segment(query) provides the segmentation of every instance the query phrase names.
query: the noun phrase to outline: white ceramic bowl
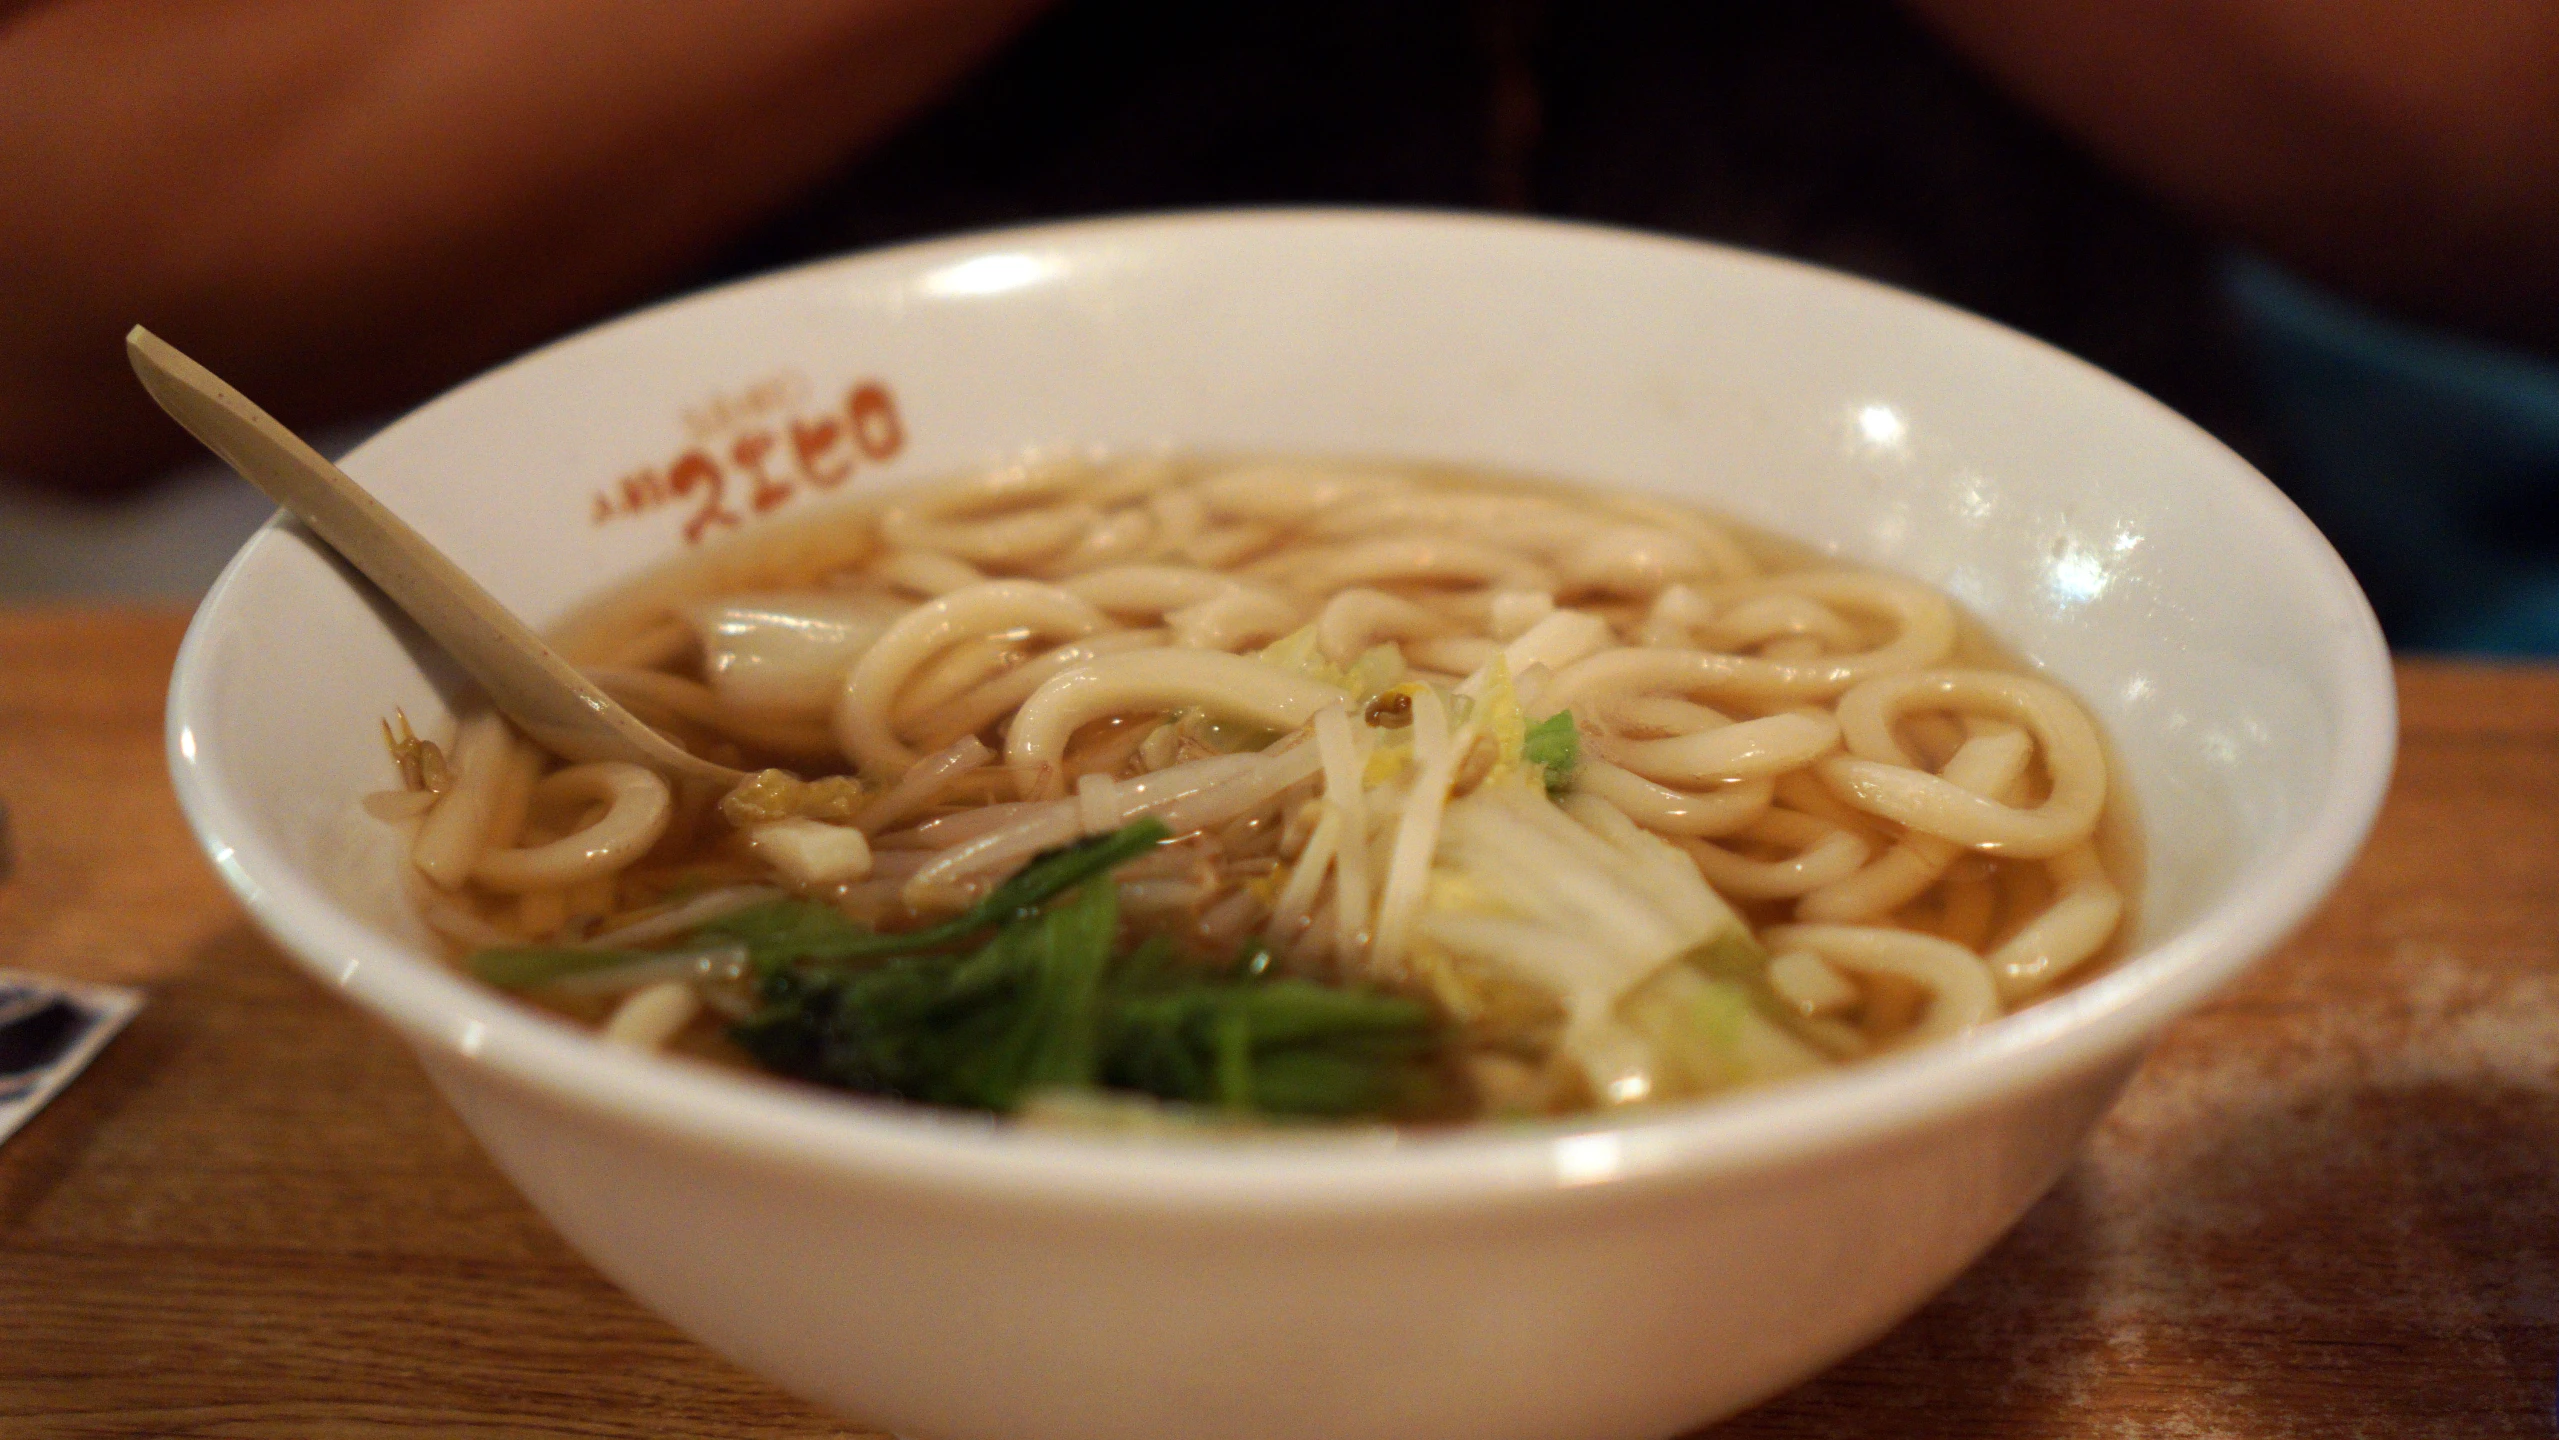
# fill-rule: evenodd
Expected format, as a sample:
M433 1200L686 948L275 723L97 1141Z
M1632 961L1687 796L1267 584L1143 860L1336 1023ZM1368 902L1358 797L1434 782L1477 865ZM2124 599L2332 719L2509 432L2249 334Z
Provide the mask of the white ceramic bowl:
M1137 1144L1024 1133L617 1053L449 973L396 897L394 844L355 804L388 776L375 725L395 705L429 728L459 691L450 670L289 524L260 532L201 609L177 667L168 725L177 789L203 844L261 925L313 972L392 1025L522 1192L605 1274L708 1345L828 1407L934 1440L1664 1437L1789 1386L1892 1325L1979 1255L2054 1179L2159 1030L2280 940L2335 882L2374 818L2394 748L2392 677L2374 621L2345 569L2302 516L2249 467L2165 409L2085 365L1977 319L1865 283L1754 255L1604 230L1495 219L1334 211L1131 219L996 233L823 263L678 301L564 341L461 387L381 433L345 466L535 622L676 551L712 496L746 522L814 508L791 422L834 487L866 494L1062 443L1425 457L1478 462L1687 498L1944 587L2091 704L2118 746L2150 861L2133 954L2094 981L1954 1043L1744 1099L1594 1123L1419 1140ZM759 488L737 437L769 436Z

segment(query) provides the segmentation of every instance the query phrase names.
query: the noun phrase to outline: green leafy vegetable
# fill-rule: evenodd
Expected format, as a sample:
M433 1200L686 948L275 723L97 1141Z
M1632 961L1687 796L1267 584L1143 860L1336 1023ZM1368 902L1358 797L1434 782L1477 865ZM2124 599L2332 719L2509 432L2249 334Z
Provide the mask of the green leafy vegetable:
M571 976L647 959L645 952L609 949L585 949L563 946L490 947L474 953L467 963L472 974L485 983L504 989L521 990L547 985Z
M1551 794L1567 788L1579 763L1579 741L1577 728L1570 711L1562 711L1527 729L1521 754L1523 759L1544 769L1547 788Z
M1160 820L1146 816L1109 834L1091 837L1039 855L967 912L932 927L897 933L873 932L821 903L784 899L753 906L709 922L697 933L743 940L760 974L777 966L813 961L843 961L884 957L945 947L1012 920L1098 874L1105 873L1166 839L1169 833Z
M1443 1039L1439 1018L1426 1004L1393 995L1328 987L1296 979L1193 980L1156 988L1126 987L1114 996L1104 1068L1105 1083L1167 1099L1286 1115L1425 1114L1445 1099L1433 1059Z
M1115 833L1040 857L964 916L931 929L885 936L862 929L823 906L779 901L705 925L702 932L745 941L759 974L759 1008L730 1034L768 1069L814 1082L926 1103L1011 1112L1036 1092L1104 1088L1257 1114L1336 1117L1431 1113L1446 1101L1438 1060L1446 1029L1435 1010L1411 999L1274 977L1267 949L1250 942L1224 966L1183 961L1162 936L1117 952L1117 890L1105 872L1161 840L1162 825L1146 819Z
M695 932L698 936L731 939L745 943L758 974L779 966L817 958L868 952L885 956L902 950L928 948L931 942L919 932L903 935L881 935L861 925L829 905L794 899L775 899L740 909L706 923Z
M1277 977L1268 947L1250 940L1226 963L1186 962L1161 935L1120 950L1117 889L1108 872L1166 839L1165 826L1152 818L1038 856L960 917L905 933L874 932L821 903L783 899L733 912L698 927L695 938L743 943L757 984L757 1007L730 1036L767 1068L805 1080L926 1103L1010 1112L1035 1093L1108 1089L1256 1114L1342 1117L1427 1113L1446 1102L1438 1059L1446 1030L1436 1010L1413 1000ZM470 963L479 978L510 989L529 989L666 952L516 947L481 951Z

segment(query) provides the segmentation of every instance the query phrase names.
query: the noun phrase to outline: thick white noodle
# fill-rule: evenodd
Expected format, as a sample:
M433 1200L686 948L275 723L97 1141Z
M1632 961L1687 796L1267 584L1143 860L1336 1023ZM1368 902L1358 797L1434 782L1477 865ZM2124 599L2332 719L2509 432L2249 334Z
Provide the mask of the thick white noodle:
M1354 588L1341 591L1326 603L1316 622L1318 649L1336 666L1347 667L1381 640L1424 640L1448 635L1453 627L1451 621L1403 598L1375 589Z
M893 588L930 597L935 597L986 582L988 577L975 567L954 557L931 551L901 551L887 555L870 568L870 578Z
M1537 664L1557 673L1581 660L1615 646L1613 634L1605 618L1578 610L1556 610L1531 625L1528 629L1501 646L1500 653L1509 672L1515 676Z
M1716 608L1703 594L1688 585L1674 583L1654 597L1644 620L1638 628L1638 644L1644 647L1664 649L1691 649L1698 643L1694 632L1712 619Z
M1046 681L1018 708L1007 736L1006 763L1020 773L1051 772L1062 760L1067 739L1084 724L1111 715L1169 711L1196 705L1218 717L1287 732L1305 724L1317 710L1348 698L1339 688L1258 660L1215 651L1165 651L1104 655Z
M1855 807L1976 850L2028 859L2051 858L2089 838L2100 815L2106 792L2105 758L2097 733L2075 701L2057 687L2029 676L1978 670L1934 670L1868 680L1841 698L1838 714L1843 736L1852 754L1823 761L1819 773L1833 790ZM2012 807L1918 768L1892 731L1893 722L1916 708L1995 716L2026 728L2038 742L2051 783L2048 798L2032 808Z
M1601 523L1543 497L1471 494L1408 488L1376 493L1369 498L1334 504L1305 516L1304 534L1327 539L1365 539L1405 531L1433 535L1458 534L1539 557L1552 556Z
M1863 869L1807 892L1797 904L1797 918L1812 922L1855 923L1882 916L1910 902L1935 883L1961 850L1954 842L1934 835L1912 832ZM1947 782L1976 794L1994 796L2006 793L2024 773L2032 757L2032 740L2023 730L1993 721L1963 743L1941 774Z
M1379 539L1289 555L1272 568L1294 589L1311 594L1329 594L1349 587L1400 583L1490 585L1508 589L1554 590L1557 578L1543 566L1509 549L1454 537L1418 536Z
M1640 695L1624 698L1591 717L1596 723L1632 738L1685 735L1734 724L1730 716L1694 701L1668 696Z
M1723 525L1697 511L1641 495L1619 495L1613 508L1646 524L1659 526L1689 536L1706 552L1721 580L1746 579L1761 574L1759 564Z
M473 949L514 946L522 943L522 937L493 925L413 866L406 867L404 887L420 918L432 931L455 943Z
M454 783L423 820L411 847L411 858L416 867L445 889L459 888L469 877L485 849L492 816L515 751L512 733L504 719L491 710L459 720L447 763Z
M1772 990L1803 1018L1810 1019L1843 1011L1857 1003L1857 987L1811 951L1791 950L1771 957L1767 974Z
M1801 812L1772 808L1739 833L1743 838L1784 847L1794 852L1783 860L1758 860L1695 837L1683 843L1700 873L1720 894L1749 899L1789 899L1850 877L1866 863L1871 849L1865 840L1847 829Z
M1044 577L1056 580L1088 573L1097 569L1136 560L1148 555L1159 530L1153 515L1145 508L1134 506L1105 514L1067 548L1047 558L1034 568Z
M1293 462L1249 464L1206 477L1192 489L1216 513L1226 518L1292 524L1351 502L1409 489L1410 482L1399 475Z
M1930 1003L1898 1043L1909 1045L1950 1037L1995 1018L2000 1008L1989 971L1978 955L1949 941L1898 929L1834 925L1787 925L1767 928L1759 938L1772 952L1809 951L1831 965L1851 972L1892 975L1915 981L1930 991Z
M487 889L515 893L554 889L614 875L646 854L665 831L673 813L672 796L666 781L645 767L625 762L598 762L569 767L545 777L534 790L537 805L581 801L605 805L604 813L584 827L545 845L491 850L479 857L470 878Z
M686 678L657 671L595 668L584 672L599 688L645 717L654 709L748 744L794 756L833 755L835 740L822 720L799 714L754 711L726 702L710 687Z
M489 807L488 826L484 836L485 849L507 848L518 843L531 810L535 788L548 762L548 757L538 746L510 731L509 755Z
M920 758L894 733L891 721L897 697L913 673L935 654L957 642L1017 630L1048 640L1078 640L1110 627L1107 617L1088 603L1058 588L1029 581L992 581L946 594L916 607L881 636L850 672L833 721L838 740L865 775L885 782Z
M955 699L916 725L911 734L926 746L944 744L978 732L1014 710L1042 684L1053 677L1098 656L1136 649L1160 648L1170 642L1170 632L1158 629L1106 631L1053 649L994 678Z
M1957 632L1951 602L1921 586L1880 576L1831 572L1800 572L1746 582L1761 592L1807 595L1843 608L1865 608L1889 618L1897 627L1890 641L1869 651L1792 661L1698 650L1631 648L1603 652L1561 671L1556 703L1574 707L1586 702L1605 704L1629 695L1666 693L1738 696L1769 701L1829 699L1864 680L1934 665L1952 651Z
M914 669L900 689L892 708L891 723L898 734L911 734L927 718L942 711L956 697L1018 667L1025 658L1018 632L971 637L957 642Z
M1697 540L1688 535L1652 527L1617 524L1584 536L1554 562L1559 576L1576 588L1635 598L1649 598L1670 584L1711 577L1717 568Z
M1790 711L1676 736L1649 740L1608 739L1601 747L1608 758L1624 768L1666 785L1693 787L1727 781L1775 777L1810 765L1839 747L1840 727L1828 713Z
M421 790L394 789L366 793L360 802L369 816L386 823L396 824L421 818L441 797L430 791Z
M1193 566L1147 563L1121 565L1088 572L1057 582L1062 589L1115 616L1157 616L1238 588L1240 581Z
M890 544L907 549L945 552L978 565L1025 567L1067 548L1091 530L1100 514L1091 504L1056 499L1073 481L1065 466L1050 466L1001 472L988 479L933 490L881 511L880 534Z
M1597 757L1585 757L1576 773L1576 788L1603 797L1650 830L1667 836L1708 837L1732 834L1743 829L1768 810L1776 791L1773 782L1765 778L1730 783L1697 793L1672 790Z
M1304 610L1293 602L1265 590L1240 586L1165 614L1164 619L1180 647L1230 652L1279 639L1298 628L1304 617Z
M1850 683L1764 659L1697 650L1628 647L1601 652L1559 671L1552 701L1570 709L1606 714L1633 698L1654 695L1735 697L1774 703L1827 699Z
M1890 639L1873 650L1830 656L1797 668L1827 673L1838 685L1936 664L1952 651L1957 638L1956 614L1951 601L1939 592L1912 581L1875 572L1806 569L1718 588L1717 597L1726 614L1763 595L1796 596L1820 602L1830 610L1865 614L1890 626Z
M1987 959L2002 999L2013 1005L2052 985L2100 951L2120 923L2124 907L2122 894L2109 879L2091 846L2081 845L2048 862L2058 892L2051 906L2005 942L1993 949Z
M1556 611L1554 596L1548 592L1525 590L1497 590L1491 594L1486 606L1486 625L1492 637L1505 644L1517 639Z
M1247 523L1243 524L1210 526L1193 535L1176 553L1178 557L1193 564L1221 569L1237 567L1264 554L1283 539L1283 532L1276 526Z
M973 770L991 763L995 756L975 735L968 734L919 761L905 772L893 785L869 798L853 818L853 824L870 836L933 804L951 786Z
M1500 643L1483 637L1454 635L1409 642L1403 650L1414 669L1437 675L1456 677L1471 677L1486 670L1503 653Z
M1850 650L1857 642L1856 628L1818 601L1800 594L1774 593L1743 599L1698 626L1698 638L1713 649L1740 650L1781 638L1808 637L1833 650Z
M1173 453L1162 451L1140 451L1092 462L1086 475L1077 482L1072 493L1086 502L1107 507L1134 506L1170 486L1186 483L1184 462Z
M1148 497L1144 504L1155 526L1155 533L1145 553L1151 556L1177 556L1185 553L1207 524L1207 509L1196 488L1185 487L1164 490Z

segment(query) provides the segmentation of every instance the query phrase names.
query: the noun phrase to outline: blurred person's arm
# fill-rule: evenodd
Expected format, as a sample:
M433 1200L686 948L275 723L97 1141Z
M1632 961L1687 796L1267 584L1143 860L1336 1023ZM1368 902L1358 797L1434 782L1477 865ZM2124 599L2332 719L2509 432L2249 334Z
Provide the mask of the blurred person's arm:
M124 329L146 323L297 425L406 400L678 277L919 109L1029 19L1045 0L221 0L0 0L0 470L103 489L185 452L186 438L150 409L121 357Z
M2026 102L2176 205L2316 277L2422 316L2544 345L2559 341L2559 3L2524 0L1909 0L1905 3Z

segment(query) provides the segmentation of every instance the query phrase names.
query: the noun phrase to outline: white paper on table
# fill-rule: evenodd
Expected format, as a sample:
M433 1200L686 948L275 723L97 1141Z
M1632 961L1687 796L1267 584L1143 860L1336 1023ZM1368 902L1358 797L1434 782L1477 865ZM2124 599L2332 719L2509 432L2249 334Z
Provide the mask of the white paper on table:
M66 1087L131 1018L144 1002L142 992L122 987L75 982L0 969L0 1144L12 1135Z

